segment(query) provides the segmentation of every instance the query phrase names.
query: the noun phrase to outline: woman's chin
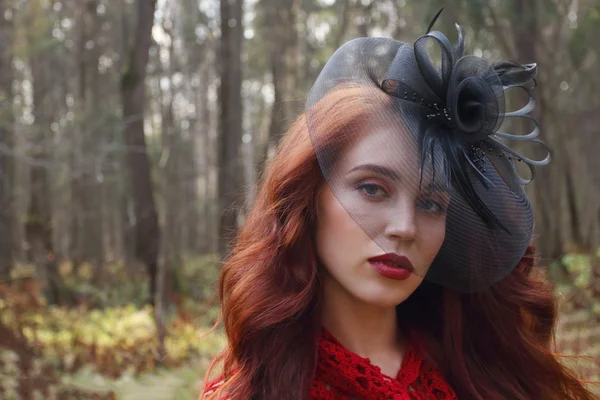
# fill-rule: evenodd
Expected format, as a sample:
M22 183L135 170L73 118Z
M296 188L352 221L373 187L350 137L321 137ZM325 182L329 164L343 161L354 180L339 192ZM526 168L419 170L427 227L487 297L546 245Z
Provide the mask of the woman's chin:
M362 288L353 294L356 298L364 303L382 308L390 308L395 307L403 302L415 291L422 281L422 278L415 276L403 281L383 282L370 282L369 284L363 283Z

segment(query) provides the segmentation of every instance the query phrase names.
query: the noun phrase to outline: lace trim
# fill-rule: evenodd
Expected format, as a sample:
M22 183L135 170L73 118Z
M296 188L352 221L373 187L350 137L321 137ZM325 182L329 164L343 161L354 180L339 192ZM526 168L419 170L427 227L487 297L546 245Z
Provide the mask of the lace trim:
M409 346L403 360L399 373L395 379L382 373L379 367L372 365L368 358L363 358L347 350L328 332L324 331L319 344L319 355L316 375L311 390L311 399L318 400L363 399L423 400L447 400L456 399L455 393L436 369L426 364L413 346Z
M457 400L455 393L437 369L427 364L411 344L407 350L396 378L390 377L381 372L380 368L370 363L369 359L361 357L347 350L328 332L324 329L318 346L318 357L316 374L311 386L310 400ZM207 384L204 390L206 396L214 393L224 382L220 376ZM229 396L225 394L218 400L227 400Z

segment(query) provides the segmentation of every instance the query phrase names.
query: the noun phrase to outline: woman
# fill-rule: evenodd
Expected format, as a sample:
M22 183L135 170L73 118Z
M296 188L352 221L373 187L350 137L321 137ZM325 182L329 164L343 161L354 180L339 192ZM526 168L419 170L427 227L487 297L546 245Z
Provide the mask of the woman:
M306 112L291 127L266 171L255 203L224 267L220 283L221 311L229 345L216 361L224 362L222 375L208 384L202 398L215 399L592 399L593 395L552 355L551 344L557 313L552 289L534 267L534 248L529 245L533 229L532 210L521 186L533 179L535 166L547 164L550 155L538 162L514 151L499 138L542 146L535 121L529 117L533 101L515 113L504 112L504 90L514 87L529 93L526 84L532 80L536 66L503 63L493 68L477 57L463 57L462 34L454 48L441 32L429 32L412 46L390 39L361 38L345 44L330 58L309 94ZM497 131L503 117L527 117L535 128L526 135L514 136ZM437 70L428 57L424 43L431 39L441 48L442 64ZM522 179L518 173L520 163L530 168L530 180Z

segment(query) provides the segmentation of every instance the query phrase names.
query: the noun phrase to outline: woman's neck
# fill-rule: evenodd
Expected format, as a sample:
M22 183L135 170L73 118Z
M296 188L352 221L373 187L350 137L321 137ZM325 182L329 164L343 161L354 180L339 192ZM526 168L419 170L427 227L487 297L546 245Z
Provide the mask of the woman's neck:
M352 296L334 280L325 278L324 283L324 294L321 305L321 322L324 328L328 331L348 350L362 357L369 359L373 365L379 366L384 374L394 377L400 368L405 348L401 335L398 328L396 308L383 308L363 302Z

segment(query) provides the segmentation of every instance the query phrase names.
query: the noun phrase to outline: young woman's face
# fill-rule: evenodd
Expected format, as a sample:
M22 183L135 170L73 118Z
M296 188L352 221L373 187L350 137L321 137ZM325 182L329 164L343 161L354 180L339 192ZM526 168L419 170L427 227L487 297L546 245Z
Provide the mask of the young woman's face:
M317 203L316 245L319 259L325 270L324 279L357 300L382 307L395 307L411 295L420 284L441 247L445 237L446 210L449 204L449 196L443 184L441 169L437 165L433 175L430 161L425 163L420 190L419 155L415 144L397 129L386 128L373 130L343 152L332 174L319 192Z

